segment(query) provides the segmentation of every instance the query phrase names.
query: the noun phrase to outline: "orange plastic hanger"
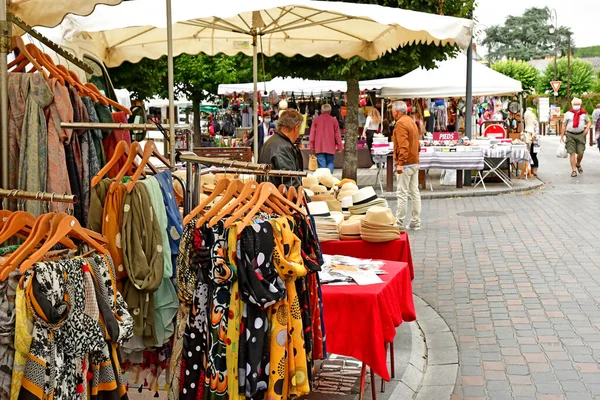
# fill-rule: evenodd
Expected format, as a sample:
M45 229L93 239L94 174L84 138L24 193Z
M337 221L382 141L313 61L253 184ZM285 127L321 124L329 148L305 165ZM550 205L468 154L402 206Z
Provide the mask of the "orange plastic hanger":
M0 210L0 232L1 230L8 218L12 213L12 211L6 210Z
M197 206L187 215L184 217L183 222L184 225L187 225L196 215L204 213L204 208L209 204L217 197L226 190L230 182L229 180L225 178L219 181L215 186L215 188L209 196Z
M135 160L139 153L142 148L139 142L135 141L130 145L127 159L112 183L109 188L109 193L114 192L123 179L135 165ZM145 174L143 166L138 167L142 170L142 174Z
M216 217L220 219L229 214L233 214L224 222L224 227L229 227L244 215L245 212L253 206L260 192L261 186L263 184L259 184L255 181L248 181L243 190L237 198L241 200L237 203L232 205L226 210ZM265 205L262 206L262 210L268 214L272 214L276 211Z
M9 216L2 229L0 232L0 244L3 243L14 236L23 231L25 232L25 238L30 233L31 229L35 223L35 217L31 213L23 211L16 211ZM18 235L22 237L24 235Z
M132 176L130 180L126 185L127 192L131 193L140 176L145 173L144 170L145 166L147 165L152 169L154 173L158 173L157 172L156 168L150 164L149 165L149 160L152 155L153 151L156 147L153 141L149 141L145 146L142 152L141 146L137 146L137 152L136 156L140 154L142 159L138 167Z
M211 218L217 214L222 208L229 204L230 201L237 197L236 195L243 189L244 184L238 179L230 180L230 183L219 201L212 206L203 216L199 218L196 224L196 227L200 227ZM213 226L219 220L214 218L210 221L212 225L208 226Z
M35 45L30 43L25 46L30 53L36 60L40 65L44 67L49 74L49 76L57 79L60 84L65 85L65 80L61 73L57 70L53 62L49 63L47 59L43 53Z
M37 61L29 52L25 46L24 42L20 36L12 36L12 51L18 49L25 59L27 59L40 74L47 80L48 76L41 66ZM20 63L19 66L23 65L23 69L27 64ZM18 70L14 72L19 72L23 70Z
M115 101L107 97L103 94L100 91L93 83L86 83L85 86L92 91L97 94L99 100L102 104L106 105L110 105L120 111L124 112L128 115L132 114L131 110Z
M94 84L90 83L85 83L84 85L87 89L95 94L98 99L98 102L106 106L110 105L108 100L99 90Z
M237 197L238 201L230 203L226 207L219 211L217 215L212 218L208 226L214 226L217 222L236 209L246 204L251 196L258 190L259 184L255 181L250 181L246 182L241 191L239 192Z
M125 141L121 140L116 144L114 152L111 158L101 170L92 178L91 183L91 187L95 187L111 169L113 166L119 162L124 154L129 155L129 149Z
M56 244L60 241L60 238L67 236L81 240L87 243L99 253L105 255L109 254L105 248L87 234L75 217L71 216L67 216L62 218L58 225L55 233L45 242L43 246L22 263L20 269L21 273L23 273L32 267L37 261L41 260L46 253Z

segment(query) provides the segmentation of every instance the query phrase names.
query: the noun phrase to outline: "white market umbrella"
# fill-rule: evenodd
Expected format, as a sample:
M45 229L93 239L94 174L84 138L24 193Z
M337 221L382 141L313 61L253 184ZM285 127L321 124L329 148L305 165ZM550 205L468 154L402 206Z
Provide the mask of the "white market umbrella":
M264 89L269 93L273 91L279 93L285 92L297 95L306 95L333 92L341 92L345 93L347 89L347 83L344 81L318 80L311 80L299 78L283 77L277 77L267 82L257 82L259 92ZM249 83L229 84L219 84L217 94L222 95L231 95L235 93L254 93L254 82Z
M467 58L464 54L460 54L455 58L443 61L438 64L436 69L429 70L422 68L418 68L401 77L395 78L389 78L359 82L360 90L369 90L374 89L381 90L381 96L388 98L434 98L465 97ZM506 95L519 93L523 91L521 82L504 75L478 62L473 61L472 65L473 69L473 96L500 95Z
M66 33L88 32L104 50L104 62L109 66L117 66L125 61L136 62L145 57L155 59L167 54L171 42L174 55L204 53L210 55L221 53L232 55L241 52L254 57L254 93L256 93L257 71L257 51L269 57L279 53L287 56L300 55L308 57L318 55L329 57L337 55L347 58L357 56L373 61L382 55L399 47L414 44L458 45L462 48L468 47L474 21L374 5L304 0L263 0L259 1L230 0L225 3L211 1L167 0L166 11L172 10L172 43L167 36L164 0L134 0L125 2L115 7L100 7L89 17L70 19ZM254 125L257 126L257 108L255 104ZM255 156L257 156L258 142L254 140Z
M31 26L54 27L61 23L67 14L86 15L90 14L98 4L114 5L118 4L123 0L0 0L0 23L7 21L7 12L11 13ZM6 90L8 77L7 72L7 53L0 49L0 80L2 88L0 95L0 186L8 190L8 98ZM20 30L15 27L13 34L21 34Z

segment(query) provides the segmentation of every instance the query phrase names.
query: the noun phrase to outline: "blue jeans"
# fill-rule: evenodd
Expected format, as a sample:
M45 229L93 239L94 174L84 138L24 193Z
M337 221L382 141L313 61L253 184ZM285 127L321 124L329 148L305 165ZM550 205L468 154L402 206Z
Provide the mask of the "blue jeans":
M329 168L332 174L334 171L334 154L322 153L321 153L316 154L316 155L318 163L318 167L321 168Z

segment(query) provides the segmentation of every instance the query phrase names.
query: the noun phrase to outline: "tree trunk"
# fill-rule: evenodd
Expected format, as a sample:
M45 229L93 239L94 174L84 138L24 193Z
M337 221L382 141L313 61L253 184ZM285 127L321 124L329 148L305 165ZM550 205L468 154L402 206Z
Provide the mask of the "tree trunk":
M200 146L201 138L200 114L200 101L196 99L192 99L193 121L194 146L198 147Z
M359 92L358 69L353 69L350 76L347 79L347 112L345 122L345 126L346 130L344 148L344 164L342 177L352 179L357 181L357 173L358 165L357 160L358 120Z

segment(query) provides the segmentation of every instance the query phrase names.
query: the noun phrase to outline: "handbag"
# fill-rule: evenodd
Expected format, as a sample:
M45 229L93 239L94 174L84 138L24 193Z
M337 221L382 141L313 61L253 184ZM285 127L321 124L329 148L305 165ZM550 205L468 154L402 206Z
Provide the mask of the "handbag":
M318 163L316 155L312 154L309 156L308 169L310 171L316 171L318 168Z

